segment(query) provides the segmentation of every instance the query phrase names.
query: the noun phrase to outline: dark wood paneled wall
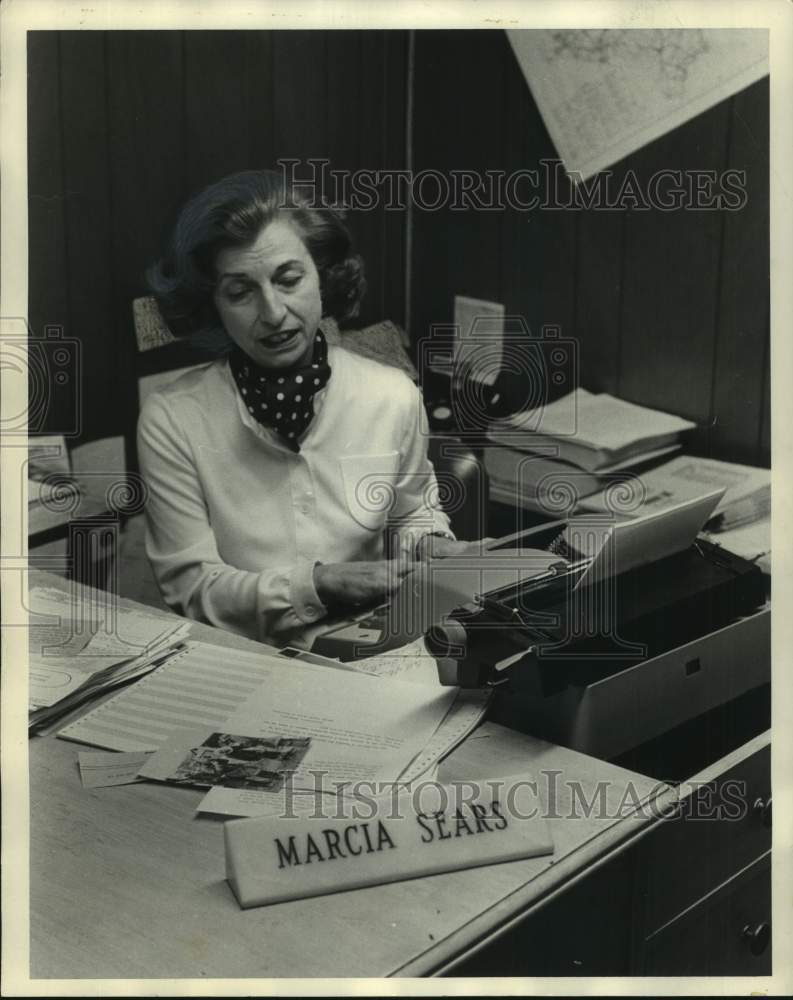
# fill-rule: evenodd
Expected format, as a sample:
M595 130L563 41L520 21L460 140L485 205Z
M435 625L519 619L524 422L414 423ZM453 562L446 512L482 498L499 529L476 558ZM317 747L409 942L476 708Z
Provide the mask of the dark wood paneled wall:
M432 323L451 323L455 293L504 303L507 313L524 316L535 334L543 324L557 324L579 343L581 385L690 417L701 426L691 444L696 451L731 460L767 465L770 453L768 372L769 312L768 199L768 81L764 79L631 155L613 168L612 189L616 190L629 169L644 183L657 169L745 170L748 201L741 211L552 210L487 212L414 211L413 336L425 335ZM556 153L503 31L416 32L415 59L414 170L532 170Z
M136 353L131 316L131 299L145 293L144 270L160 254L180 206L191 194L227 173L258 166L275 168L277 158L328 158L333 168L405 167L407 34L403 32L231 31L80 32L32 32L28 34L29 270L29 319L34 336L41 336L47 326L59 326L82 345L83 439L120 434L131 437L137 416ZM350 221L366 263L369 288L361 318L364 323L388 317L404 322L404 219L382 211L351 213ZM69 401L59 396L47 416L47 429L62 430Z
M286 158L329 158L334 169L405 167L407 34L403 32L238 32L31 32L28 37L29 97L30 321L35 336L54 324L82 343L83 438L133 432L137 408L131 300L144 292L143 270L159 254L181 203L203 185L229 172ZM770 454L768 293L768 87L763 80L632 155L614 168L614 187L629 169L644 179L659 168L744 169L749 201L739 212L539 211L413 211L411 335L418 339L435 323L451 322L455 293L501 301L509 313L524 316L534 332L551 323L579 342L582 385L683 414L702 425L693 445L700 451L733 460L766 463ZM414 170L519 170L557 156L504 34L497 30L415 33L412 136ZM369 287L362 320L405 319L404 284L405 214L380 210L352 213L351 222L367 264ZM53 431L65 424L58 401L47 417Z

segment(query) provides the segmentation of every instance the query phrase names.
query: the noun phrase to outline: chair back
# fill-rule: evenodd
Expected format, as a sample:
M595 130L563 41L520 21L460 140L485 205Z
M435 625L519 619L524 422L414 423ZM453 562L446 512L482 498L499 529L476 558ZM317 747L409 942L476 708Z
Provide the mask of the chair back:
M415 381L419 376L406 351L407 344L403 331L393 322L386 320L361 329L340 331L337 323L332 317L325 317L319 324L329 343L342 346L358 354L403 370ZM145 296L133 300L133 316L138 352L144 353L179 342L165 322L154 296Z

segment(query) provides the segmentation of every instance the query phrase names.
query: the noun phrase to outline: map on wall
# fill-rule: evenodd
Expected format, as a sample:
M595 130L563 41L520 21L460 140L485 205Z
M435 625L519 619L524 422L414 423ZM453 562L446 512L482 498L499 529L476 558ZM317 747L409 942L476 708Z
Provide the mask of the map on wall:
M768 32L764 29L578 29L574 30L508 30L508 37L549 133L568 172L585 179L768 74Z

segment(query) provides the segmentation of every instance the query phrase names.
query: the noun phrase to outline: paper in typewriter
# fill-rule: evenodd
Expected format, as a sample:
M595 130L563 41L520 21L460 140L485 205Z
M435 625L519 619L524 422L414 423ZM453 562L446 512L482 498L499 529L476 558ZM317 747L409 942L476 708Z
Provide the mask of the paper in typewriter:
M608 527L605 518L601 523L603 536L592 561L576 585L578 587L591 584L673 555L690 547L725 493L723 488L707 494L637 518L621 521ZM589 519L583 517L569 524L567 531L573 535L573 542L580 551L582 542L575 537L576 530L581 537L586 537ZM592 520L592 531L597 533L598 521Z
M551 567L563 561L558 554L537 549L514 549L486 550L480 554L455 556L429 561L405 579L393 598L388 613L389 627L397 634L413 635L422 634L456 608L472 602L478 596L503 587L520 585L548 572Z

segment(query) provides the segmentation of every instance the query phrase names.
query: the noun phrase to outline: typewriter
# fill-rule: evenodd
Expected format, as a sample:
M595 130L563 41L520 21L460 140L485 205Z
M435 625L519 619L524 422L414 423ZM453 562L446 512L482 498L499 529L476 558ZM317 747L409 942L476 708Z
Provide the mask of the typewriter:
M471 588L471 577L447 560L438 560L435 573L462 580L457 601L446 592L438 605L424 598L434 589L431 573L405 582L420 610L413 614L410 629L389 616L394 606L382 606L322 638L318 651L345 659L394 648L420 633L436 661L441 684L494 690L490 719L599 756L614 757L648 739L770 681L770 614L767 577L753 564L707 541L698 534L722 495L719 491L675 509L635 520L616 521L595 514L559 520L499 540L489 547L487 565L495 568L478 579L495 578L493 587ZM497 571L502 550L507 577L525 550L527 566L538 552L552 555L539 570L505 583Z

